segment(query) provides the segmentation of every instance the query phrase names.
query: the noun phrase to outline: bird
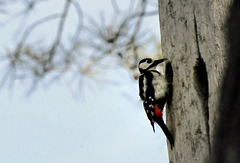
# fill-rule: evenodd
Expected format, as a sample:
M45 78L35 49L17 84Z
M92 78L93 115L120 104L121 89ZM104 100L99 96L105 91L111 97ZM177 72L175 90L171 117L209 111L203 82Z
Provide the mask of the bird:
M144 58L139 62L138 67L140 73L139 82L139 95L141 99L143 102L143 106L154 132L155 132L154 122L155 124L155 122L160 126L168 140L171 146L171 150L174 146L174 140L168 128L164 122L163 117L163 110L166 103L169 97L170 97L173 74L171 63L167 58L160 59L158 60L154 60L150 58ZM165 62L166 62L165 73L165 74L162 73L156 69L159 64Z

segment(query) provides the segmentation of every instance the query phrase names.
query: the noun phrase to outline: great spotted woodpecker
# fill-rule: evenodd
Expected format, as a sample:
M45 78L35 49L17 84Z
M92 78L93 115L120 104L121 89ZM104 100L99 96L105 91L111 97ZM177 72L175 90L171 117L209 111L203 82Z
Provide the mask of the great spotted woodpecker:
M148 118L152 126L154 132L155 132L154 123L155 122L161 127L163 131L170 143L171 147L171 150L174 145L174 141L172 136L168 129L163 120L162 114L164 106L167 101L170 94L170 89L171 87L173 74L172 69L171 63L169 62L167 58L162 59L158 60L154 60L150 58L145 58L140 61L138 66L141 76L140 74L139 81L139 93L141 100L142 98L144 108ZM165 74L160 73L156 68L160 63L165 62L166 60Z

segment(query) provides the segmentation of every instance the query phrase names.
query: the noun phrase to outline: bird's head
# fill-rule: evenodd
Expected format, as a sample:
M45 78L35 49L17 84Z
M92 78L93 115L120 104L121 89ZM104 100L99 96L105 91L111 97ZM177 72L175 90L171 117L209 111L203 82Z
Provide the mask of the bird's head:
M143 59L139 62L138 67L141 74L149 70L156 70L156 66L166 60L168 59L166 58L161 59L157 60L154 60L150 58L146 58L144 59Z

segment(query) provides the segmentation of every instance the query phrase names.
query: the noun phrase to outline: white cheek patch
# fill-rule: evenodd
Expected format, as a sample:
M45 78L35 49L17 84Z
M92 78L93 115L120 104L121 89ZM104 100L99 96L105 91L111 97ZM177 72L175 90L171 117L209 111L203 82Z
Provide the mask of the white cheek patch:
M143 68L143 70L148 68L149 67L151 63L143 62L145 63L141 63L139 66L142 70Z
M156 67L156 70L162 74L165 75L165 62L164 62L160 64L159 63Z

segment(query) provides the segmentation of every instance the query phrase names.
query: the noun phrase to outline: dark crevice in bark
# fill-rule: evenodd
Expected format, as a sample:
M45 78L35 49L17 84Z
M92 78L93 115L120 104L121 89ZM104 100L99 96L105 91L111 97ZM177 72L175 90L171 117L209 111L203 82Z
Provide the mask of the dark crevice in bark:
M198 52L198 58L202 58L201 55L199 44L198 36L197 25L195 14L194 12L194 27L196 39L197 48Z
M201 55L199 44L198 35L196 18L194 12L194 25L196 40L198 56L196 59L196 62L194 68L193 66L194 72L193 76L194 80L194 87L201 102L204 110L203 111L205 119L206 127L206 131L208 139L209 149L209 153L211 153L211 148L210 135L209 116L209 108L208 103L209 97L208 78L207 70L206 69L206 65Z

